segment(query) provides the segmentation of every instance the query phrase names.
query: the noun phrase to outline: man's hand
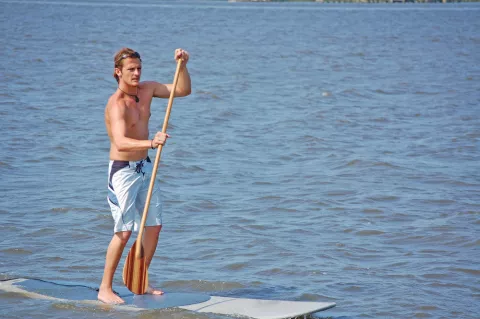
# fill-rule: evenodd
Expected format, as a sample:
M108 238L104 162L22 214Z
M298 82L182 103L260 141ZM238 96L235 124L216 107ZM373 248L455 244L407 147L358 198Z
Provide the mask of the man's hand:
M151 146L154 148L156 148L160 145L164 145L166 143L166 139L170 137L170 135L160 131L156 133L156 134L152 140L151 142Z
M182 65L186 65L189 59L189 53L186 51L180 48L175 50L175 60L182 59L183 61Z

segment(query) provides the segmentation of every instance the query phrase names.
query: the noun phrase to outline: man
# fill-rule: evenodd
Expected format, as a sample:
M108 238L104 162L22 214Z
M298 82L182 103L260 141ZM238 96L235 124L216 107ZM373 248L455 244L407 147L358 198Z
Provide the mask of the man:
M148 154L148 149L154 149L165 143L169 135L160 131L150 140L148 126L151 113L150 108L152 97L169 98L173 85L150 81L146 82L140 82L142 67L142 62L139 54L130 48L123 48L114 56L114 76L118 83L118 89L109 99L105 109L105 122L110 141L110 159L108 179L108 200L114 221L114 235L107 249L104 273L98 295L100 301L111 304L124 303L123 299L113 292L112 287L113 277L125 247L135 227L138 227L146 200L152 169L152 164ZM147 267L149 266L156 248L160 231L162 227L161 216L161 206L158 185L153 190L144 234L143 245ZM189 58L188 52L178 48L175 52L175 60L183 59L175 92L175 97L182 97L191 94L191 81L186 65ZM152 287L148 287L147 293L156 294L164 294L161 290Z

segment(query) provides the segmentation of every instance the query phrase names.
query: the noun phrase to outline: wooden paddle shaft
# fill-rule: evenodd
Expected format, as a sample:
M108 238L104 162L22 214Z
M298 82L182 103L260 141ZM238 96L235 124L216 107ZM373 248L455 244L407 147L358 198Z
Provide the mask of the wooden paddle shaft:
M142 237L147 217L156 176L157 171L160 160L163 145L159 145L154 163L153 169L148 191L144 209L139 230L138 236L136 240L136 250L135 254L136 258L141 258ZM163 124L162 132L166 133L174 97L180 71L181 65L183 61L182 59L178 59L177 65L173 83Z

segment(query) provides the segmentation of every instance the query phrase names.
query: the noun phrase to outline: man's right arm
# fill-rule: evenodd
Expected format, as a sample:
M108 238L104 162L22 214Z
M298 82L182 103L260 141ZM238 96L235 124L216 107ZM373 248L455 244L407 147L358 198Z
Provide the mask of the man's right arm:
M115 104L109 109L110 125L111 129L112 143L119 152L128 152L139 151L148 149L152 146L152 142L149 140L139 140L127 137L127 130L126 113L126 109L125 105L119 104Z

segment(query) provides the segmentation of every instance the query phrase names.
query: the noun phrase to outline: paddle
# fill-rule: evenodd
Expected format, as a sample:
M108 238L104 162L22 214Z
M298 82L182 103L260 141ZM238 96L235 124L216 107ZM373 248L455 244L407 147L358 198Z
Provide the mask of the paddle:
M148 271L142 245L142 239L151 198L161 153L164 145L159 145L154 163L153 169L148 191L138 236L135 242L132 246L126 259L123 271L123 279L124 283L129 290L135 294L145 294L148 288ZM163 125L162 132L166 133L167 128L175 91L178 79L182 59L179 59L177 65L172 88L169 99L165 117Z

